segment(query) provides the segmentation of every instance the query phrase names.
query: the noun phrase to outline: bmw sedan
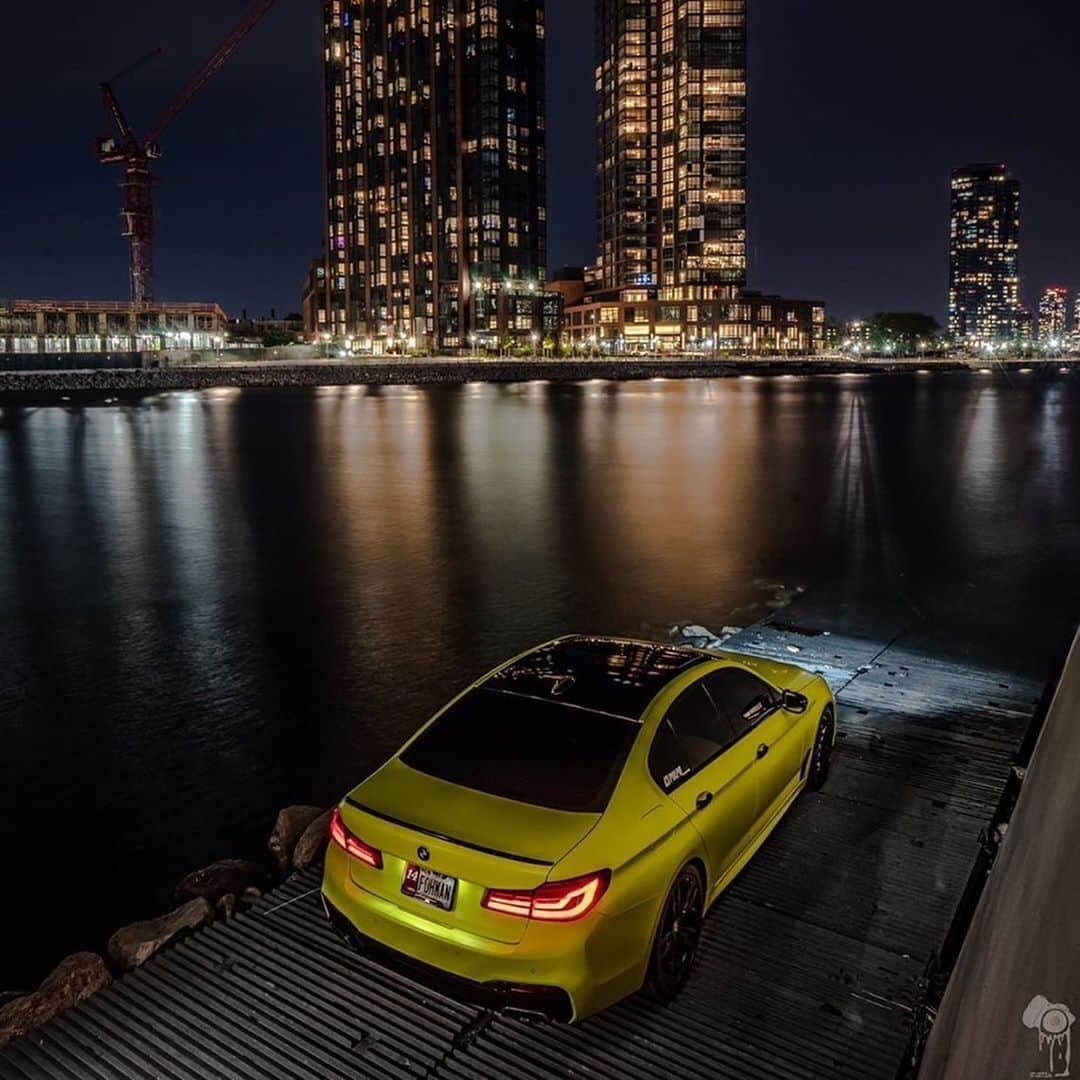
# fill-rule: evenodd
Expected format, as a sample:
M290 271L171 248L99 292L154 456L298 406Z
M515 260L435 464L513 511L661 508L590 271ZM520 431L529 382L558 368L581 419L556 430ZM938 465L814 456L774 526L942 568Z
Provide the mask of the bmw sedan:
M663 1002L678 994L693 966L703 919L710 906L750 859L804 787L819 788L826 779L835 735L835 702L823 678L788 664L738 654L603 637L567 636L510 660L465 690L430 720L388 762L349 793L333 812L322 890L326 912L341 932L364 950L466 999L525 1016L575 1022L641 989Z

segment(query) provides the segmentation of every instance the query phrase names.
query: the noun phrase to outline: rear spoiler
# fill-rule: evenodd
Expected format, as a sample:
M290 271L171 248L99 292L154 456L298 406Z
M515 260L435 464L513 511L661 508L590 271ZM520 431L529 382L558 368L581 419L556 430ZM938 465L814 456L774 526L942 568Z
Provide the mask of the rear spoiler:
M388 815L359 802L350 796L344 800L349 806L371 816L397 826L406 828L424 835L483 853L535 866L552 867L554 862L490 848L456 837L434 831Z

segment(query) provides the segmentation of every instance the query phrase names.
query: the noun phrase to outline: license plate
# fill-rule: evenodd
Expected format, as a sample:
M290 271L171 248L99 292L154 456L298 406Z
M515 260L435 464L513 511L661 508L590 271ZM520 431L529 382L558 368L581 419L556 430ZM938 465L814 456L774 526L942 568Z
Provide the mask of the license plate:
M410 863L406 869L402 885L402 893L444 910L452 910L458 879Z

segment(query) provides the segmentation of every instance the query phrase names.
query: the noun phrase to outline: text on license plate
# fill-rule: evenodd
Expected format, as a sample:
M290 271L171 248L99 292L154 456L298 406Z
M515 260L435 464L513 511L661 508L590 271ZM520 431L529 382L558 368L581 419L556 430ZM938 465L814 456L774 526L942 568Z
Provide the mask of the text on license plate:
M401 890L405 894L445 910L452 910L458 879L412 864L407 864Z

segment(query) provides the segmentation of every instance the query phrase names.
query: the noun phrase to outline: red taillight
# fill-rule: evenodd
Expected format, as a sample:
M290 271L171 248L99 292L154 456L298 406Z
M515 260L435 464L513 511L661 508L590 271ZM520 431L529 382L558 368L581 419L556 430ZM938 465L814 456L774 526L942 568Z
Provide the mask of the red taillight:
M533 891L487 890L482 901L482 907L499 913L544 921L567 922L582 918L595 908L610 884L611 874L609 870L605 870L567 881L548 883Z
M330 840L349 854L370 866L376 869L382 869L383 864L381 852L362 841L346 827L339 809L335 808L332 814L329 831Z

